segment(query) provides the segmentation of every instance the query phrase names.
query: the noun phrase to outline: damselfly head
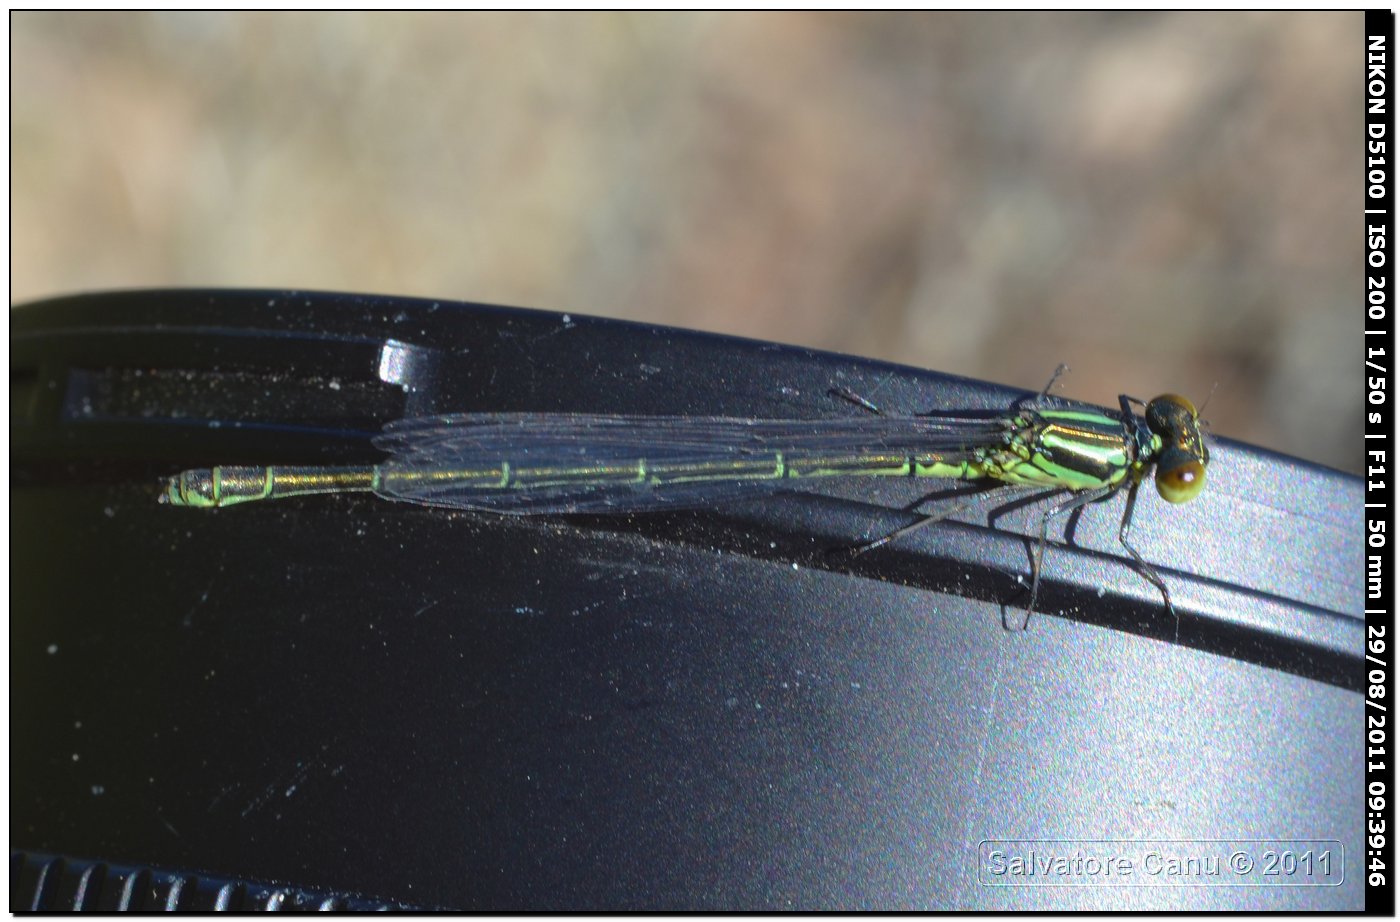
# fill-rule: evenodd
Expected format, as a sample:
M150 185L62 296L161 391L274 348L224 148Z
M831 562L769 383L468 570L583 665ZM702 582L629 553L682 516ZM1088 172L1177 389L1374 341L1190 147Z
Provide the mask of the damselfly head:
M1187 398L1172 393L1154 398L1146 407L1145 419L1150 430L1161 439L1161 448L1156 459L1156 483L1159 494L1168 502L1183 503L1194 498L1204 489L1209 453L1200 430L1198 411Z

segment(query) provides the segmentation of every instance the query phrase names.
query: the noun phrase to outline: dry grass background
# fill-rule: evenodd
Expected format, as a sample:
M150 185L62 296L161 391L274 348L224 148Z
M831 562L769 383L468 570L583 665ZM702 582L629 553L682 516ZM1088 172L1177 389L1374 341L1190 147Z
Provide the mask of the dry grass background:
M1176 13L1147 14L122 14L12 13L12 300L124 285L302 287L466 299L658 322L864 354L1034 388L1060 360L1074 366L1063 393L1111 406L1117 393L1207 395L1213 430L1353 471L1360 470L1362 310L1362 13Z

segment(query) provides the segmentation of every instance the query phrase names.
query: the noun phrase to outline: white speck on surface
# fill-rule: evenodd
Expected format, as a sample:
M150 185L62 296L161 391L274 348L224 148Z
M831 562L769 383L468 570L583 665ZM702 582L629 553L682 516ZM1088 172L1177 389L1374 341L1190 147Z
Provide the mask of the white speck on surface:
M81 759L78 753L73 753L71 757L73 762L77 762Z
M115 510L112 507L108 506L104 508L104 515L109 518L114 518L116 514Z
M290 798L298 787L295 783L286 789L284 796Z
M342 386L340 382L336 379L331 379L328 383L328 388L333 391L339 391Z
M58 651L59 648L57 644L52 643L47 646L46 651L49 655L55 655Z
M386 383L407 387L411 347L401 342L390 339L381 347L378 366L378 377Z
M561 316L562 323L567 324L571 324L572 320L571 315L565 314Z
M91 786L91 793L95 796L100 796L105 793L105 786L95 784Z
M77 729L81 729L82 727L82 722L80 721L75 721L74 724L74 728Z

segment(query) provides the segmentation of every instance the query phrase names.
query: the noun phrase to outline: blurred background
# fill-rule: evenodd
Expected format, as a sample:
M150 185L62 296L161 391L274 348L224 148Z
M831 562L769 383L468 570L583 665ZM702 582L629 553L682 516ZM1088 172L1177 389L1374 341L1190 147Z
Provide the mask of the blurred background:
M12 303L74 291L136 286L296 287L461 299L669 324L866 355L1036 389L1060 361L1074 368L1060 394L1112 406L1121 391L1145 398L1170 390L1204 401L1213 431L1354 472L1361 470L1363 13L674 14L86 13L11 13Z

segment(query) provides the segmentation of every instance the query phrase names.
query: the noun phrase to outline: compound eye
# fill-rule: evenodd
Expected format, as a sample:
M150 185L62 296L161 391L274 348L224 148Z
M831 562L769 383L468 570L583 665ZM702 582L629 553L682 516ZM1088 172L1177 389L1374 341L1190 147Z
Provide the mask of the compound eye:
M1184 411L1193 418L1197 416L1197 410L1194 405L1188 398L1175 394L1164 394L1154 399L1152 403L1160 403L1171 405L1180 410Z
M1199 461L1193 458L1186 458L1178 463L1165 465L1159 463L1155 478L1157 489L1163 499L1174 504L1184 503L1196 497L1204 489L1206 476L1205 466Z
M1145 410L1145 418L1150 430L1170 442L1178 441L1181 434L1196 425L1197 413L1196 408L1187 398L1173 394L1163 394L1150 401Z

